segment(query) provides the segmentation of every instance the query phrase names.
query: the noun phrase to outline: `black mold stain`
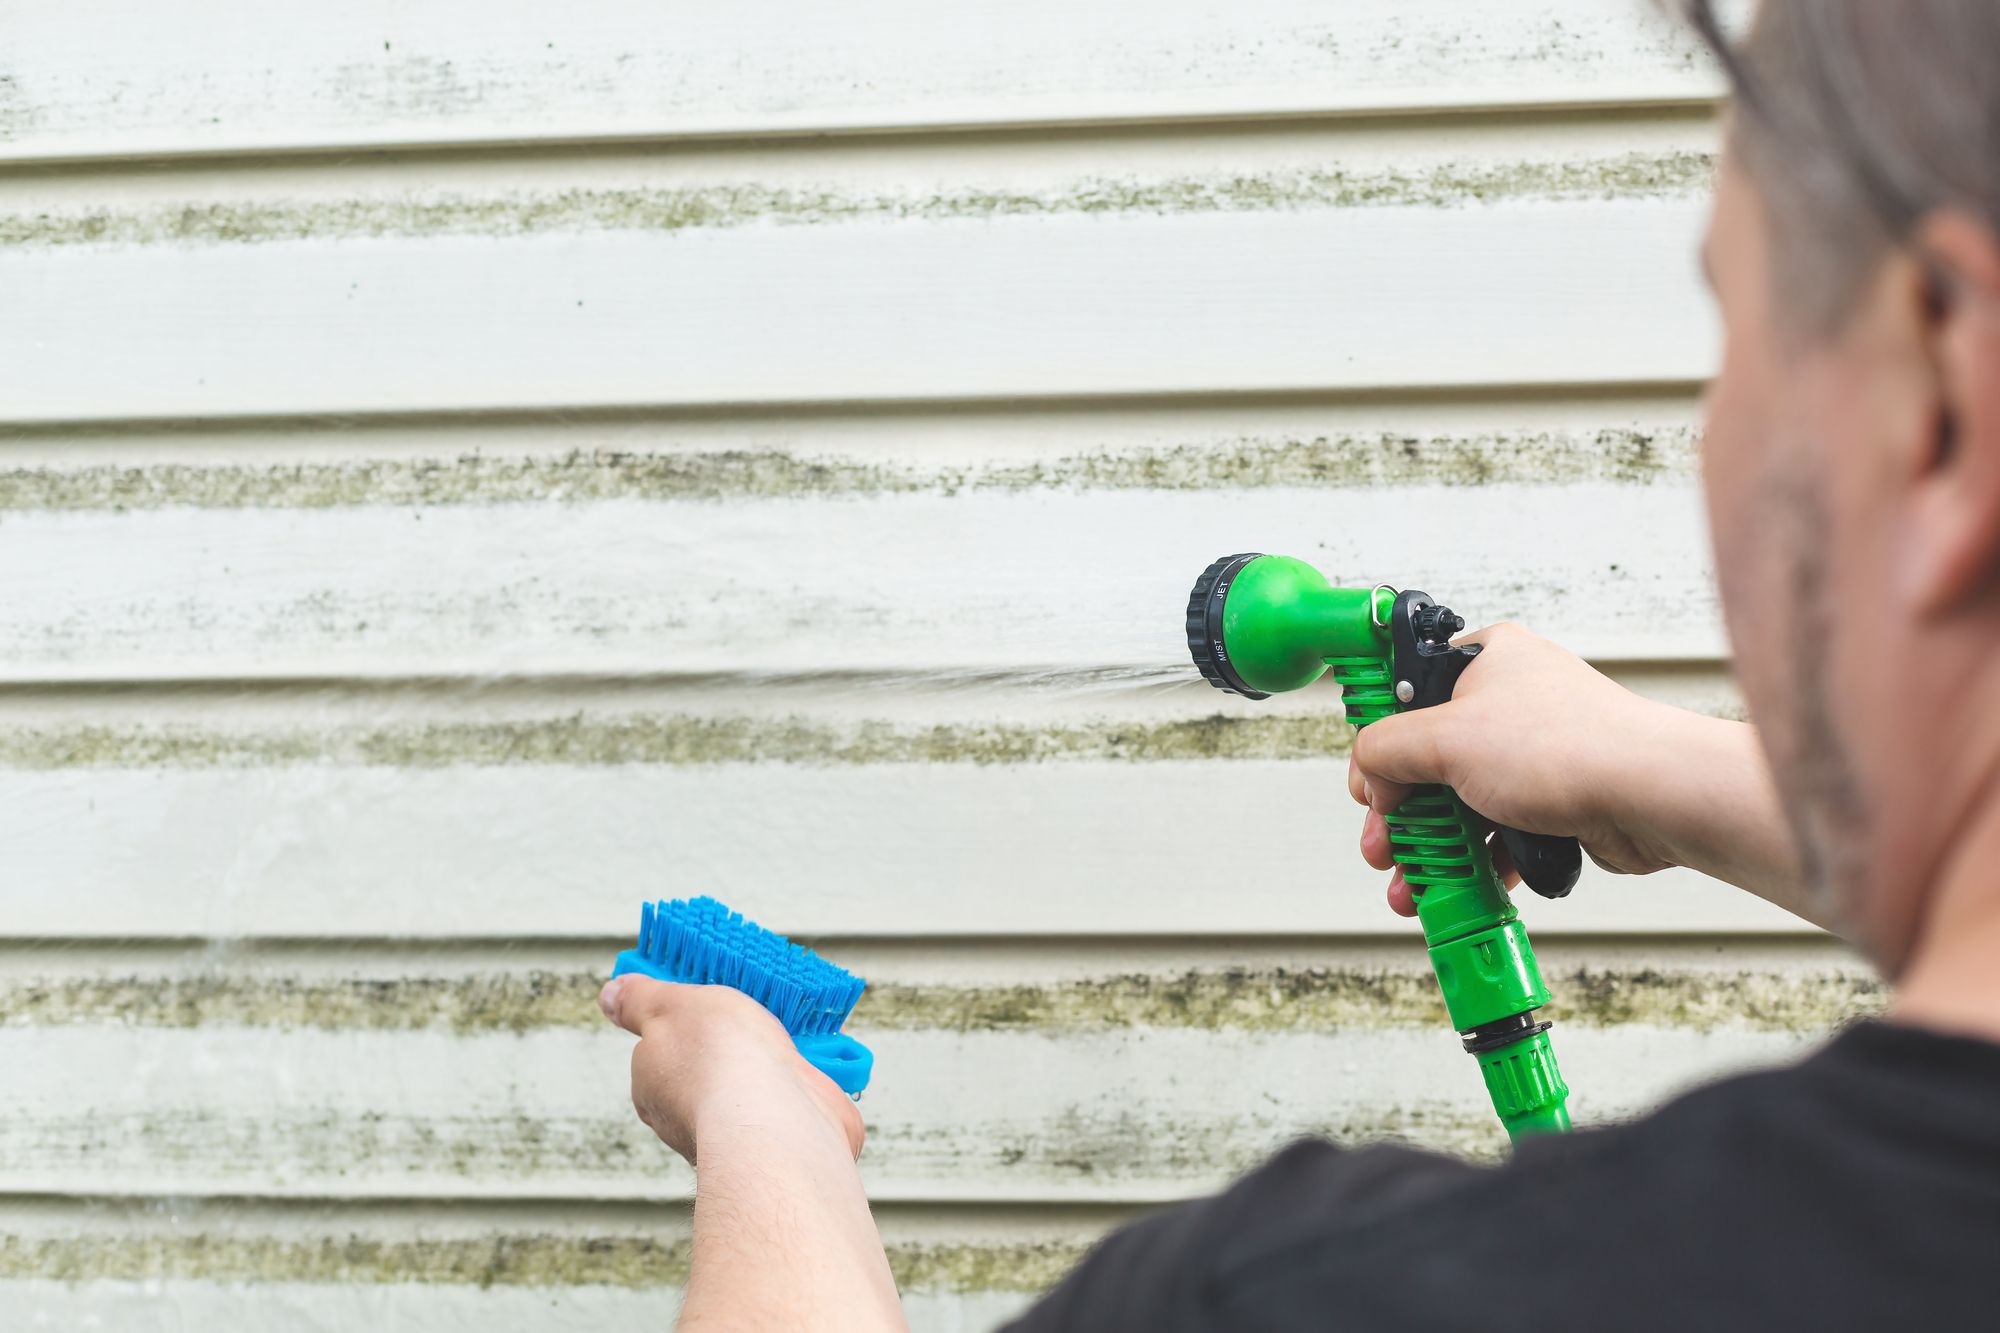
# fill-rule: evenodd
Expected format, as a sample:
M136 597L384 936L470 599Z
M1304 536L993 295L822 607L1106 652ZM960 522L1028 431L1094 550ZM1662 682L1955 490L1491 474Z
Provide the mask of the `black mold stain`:
M1069 214L1174 214L1375 207L1451 208L1528 201L1695 198L1710 189L1717 158L1709 152L1673 151L1551 161L1450 162L1419 169L1354 170L1332 167L1279 172L1156 179L1086 177L1040 190L955 189L928 193L857 194L834 188L774 188L749 183L677 188L583 189L496 196L441 194L364 199L186 202L145 208L0 213L0 244L16 246L183 244L239 244L311 239L446 235L500 236L606 230L658 232L739 227L752 224L821 225L866 221L949 220Z
M1443 1028L1446 1016L1434 981L1414 949L1410 968L1224 968L1167 976L1136 974L1041 984L966 986L879 983L869 986L851 1019L855 1031L1068 1032L1148 1028L1297 1032ZM82 977L20 980L0 986L0 1022L21 1025L111 1023L170 1028L230 1026L392 1031L443 1029L462 1035L602 1025L594 999L609 970L601 972L486 973L450 978L308 980L294 976ZM1888 988L1873 976L1835 971L1582 968L1548 973L1556 998L1544 1014L1565 1024L1601 1027L1641 1024L1701 1031L1732 1029L1808 1033L1825 1031L1885 1008Z
M33 770L92 768L251 768L330 764L424 769L449 766L781 763L816 766L916 763L1017 764L1069 760L1133 762L1321 758L1346 754L1353 731L1338 713L1247 717L1222 715L1163 722L1081 722L1069 725L964 724L909 728L875 720L844 726L803 718L648 716L592 720L581 716L508 722L361 727L315 731L226 732L189 727L0 728L0 767Z
M382 460L279 465L165 464L0 469L0 511L42 511L476 505L637 500L671 502L1063 490L1200 490L1281 487L1360 489L1391 486L1688 482L1695 477L1697 438L1691 427L1449 435L1382 432L1290 439L1246 438L1223 442L1081 453L1030 462L994 462L941 468L754 449L688 453L573 452L548 458L467 454L448 459Z
M294 1238L195 1231L189 1234L41 1236L0 1235L0 1280L277 1282L339 1284L421 1283L446 1286L558 1288L593 1285L638 1290L685 1286L689 1269L689 1246L685 1236L504 1234L434 1239L387 1239L358 1235ZM952 1293L1039 1292L1059 1281L1090 1247L1085 1240L983 1244L891 1244L886 1250L898 1288Z

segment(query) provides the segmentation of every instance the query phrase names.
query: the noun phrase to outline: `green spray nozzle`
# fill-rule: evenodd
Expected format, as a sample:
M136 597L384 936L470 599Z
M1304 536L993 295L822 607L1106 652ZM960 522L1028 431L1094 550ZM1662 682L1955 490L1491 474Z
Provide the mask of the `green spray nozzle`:
M1190 654L1211 685L1253 699L1302 688L1330 670L1342 690L1349 720L1359 729L1395 712L1443 703L1479 647L1449 642L1465 622L1421 592L1335 587L1316 568L1290 557L1245 553L1214 561L1195 584L1186 611ZM1417 787L1388 820L1392 853L1409 884L1451 1023L1481 1068L1492 1102L1511 1137L1568 1130L1567 1094L1548 1039L1549 1024L1534 1017L1549 998L1526 933L1484 841L1488 822L1466 807L1449 787L1433 784ZM1552 898L1566 895L1576 880L1582 858L1576 841L1499 829L1529 887Z
M1197 664L1213 684L1254 699L1302 688L1322 676L1332 658L1389 655L1389 615L1395 595L1385 586L1365 591L1331 586L1321 572L1302 561L1282 556L1246 554L1219 559L1200 577L1188 607L1188 639Z

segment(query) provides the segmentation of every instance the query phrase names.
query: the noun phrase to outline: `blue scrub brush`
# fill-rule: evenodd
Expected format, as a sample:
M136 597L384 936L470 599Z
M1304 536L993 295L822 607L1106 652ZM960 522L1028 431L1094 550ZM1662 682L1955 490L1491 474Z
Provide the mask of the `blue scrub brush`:
M865 1089L872 1071L873 1053L839 1030L865 988L865 981L705 896L643 905L637 947L618 954L613 976L638 973L669 982L729 985L759 1001L782 1022L803 1057L853 1097Z

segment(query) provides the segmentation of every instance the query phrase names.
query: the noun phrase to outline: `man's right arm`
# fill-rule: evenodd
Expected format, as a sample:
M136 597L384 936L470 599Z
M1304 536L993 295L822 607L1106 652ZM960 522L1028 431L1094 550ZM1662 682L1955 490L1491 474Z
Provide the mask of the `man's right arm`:
M1379 720L1357 736L1350 772L1350 791L1370 809L1362 838L1363 855L1379 869L1392 869L1385 818L1416 783L1446 782L1474 809L1495 820L1530 832L1577 836L1596 863L1616 873L1643 874L1678 864L1737 885L1824 927L1804 887L1798 855L1754 726L1685 711L1634 695L1565 650L1516 626L1503 623L1457 639L1484 645L1446 704ZM1413 912L1399 874L1391 886L1391 904L1405 914Z

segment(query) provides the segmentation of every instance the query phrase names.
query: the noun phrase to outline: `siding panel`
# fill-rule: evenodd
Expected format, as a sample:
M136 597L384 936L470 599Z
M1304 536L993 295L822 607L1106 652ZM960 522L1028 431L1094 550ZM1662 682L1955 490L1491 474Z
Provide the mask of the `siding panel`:
M1346 797L1344 763L1309 761L895 765L843 767L732 765L396 769L387 767L0 774L0 824L15 868L0 893L12 929L26 935L103 938L128 936L615 937L635 930L640 898L712 893L778 928L809 933L935 935L1410 933L1383 905L1383 877L1358 861L1359 810ZM1798 918L1683 870L1634 881L1592 870L1569 900L1523 904L1534 931L1800 931ZM1216 825L1274 830L1271 837L1225 843L1187 838L1186 829Z
M1707 100L1720 88L1691 41L1636 2L1539 3L1499 10L1467 0L1432 0L1387 8L1356 0L1330 5L1278 0L1247 6L1102 0L1086 7L1036 0L998 15L959 14L946 26L923 4L878 0L836 12L798 0L766 0L720 8L605 0L569 5L559 17L532 3L361 3L319 13L280 13L242 2L199 6L86 3L11 13L0 137L19 158L310 147L762 132L1419 108Z
M22 1192L304 1198L687 1199L693 1173L630 1114L628 1038L616 1032L455 1037L449 1034L262 1034L74 1028L0 1035L0 1052L22 1080L0 1131L0 1166ZM889 1202L1151 1203L1213 1190L1296 1138L1315 1133L1352 1143L1391 1136L1493 1158L1505 1144L1476 1071L1448 1031L1237 1034L1161 1029L1128 1033L866 1033L886 1079L863 1097L870 1137L862 1168L872 1198ZM1731 1069L1777 1062L1806 1045L1791 1033L1656 1031L1631 1023L1614 1032L1564 1028L1559 1051L1580 1123L1627 1117L1669 1092ZM83 1097L61 1076L83 1061L123 1074Z
M0 972L0 1047L15 1078L0 1117L0 1166L20 1189L56 1194L338 1198L684 1200L691 1173L632 1119L623 1099L629 1039L597 1018L590 1001L614 943L532 948L359 950L344 962L309 949L12 951ZM882 1078L862 1099L871 1138L862 1163L874 1199L893 1204L1134 1204L1212 1188L1295 1136L1320 1132L1350 1143L1391 1136L1489 1156L1501 1147L1475 1071L1442 1024L1419 943L1310 940L1129 945L1022 939L955 944L822 940L829 955L866 968L876 984L852 1025L876 1050ZM1585 1123L1626 1117L1678 1087L1795 1052L1842 1019L1880 1008L1881 986L1837 946L1812 939L1733 947L1687 940L1618 947L1557 937L1545 948L1564 1063ZM78 1064L122 1072L82 1090L63 1076Z
M1621 200L1493 209L1004 218L557 236L276 241L248 246L27 248L0 255L0 277L15 313L0 348L11 364L0 413L16 421L587 406L986 398L1448 385L1694 382L1715 359L1710 319L1692 261L1699 204ZM105 358L125 369L107 383Z
M1427 588L1479 624L1510 617L1538 627L1588 656L1616 659L1714 658L1721 647L1698 504L1690 487L1583 484L1567 487L1418 488L1348 503L1341 494L1285 488L1229 493L1116 491L833 498L773 503L661 505L611 501L585 505L22 513L0 525L0 673L19 680L724 672L1072 670L1179 666L1187 589L1210 560L1232 551L1270 549L1313 558L1346 581Z

